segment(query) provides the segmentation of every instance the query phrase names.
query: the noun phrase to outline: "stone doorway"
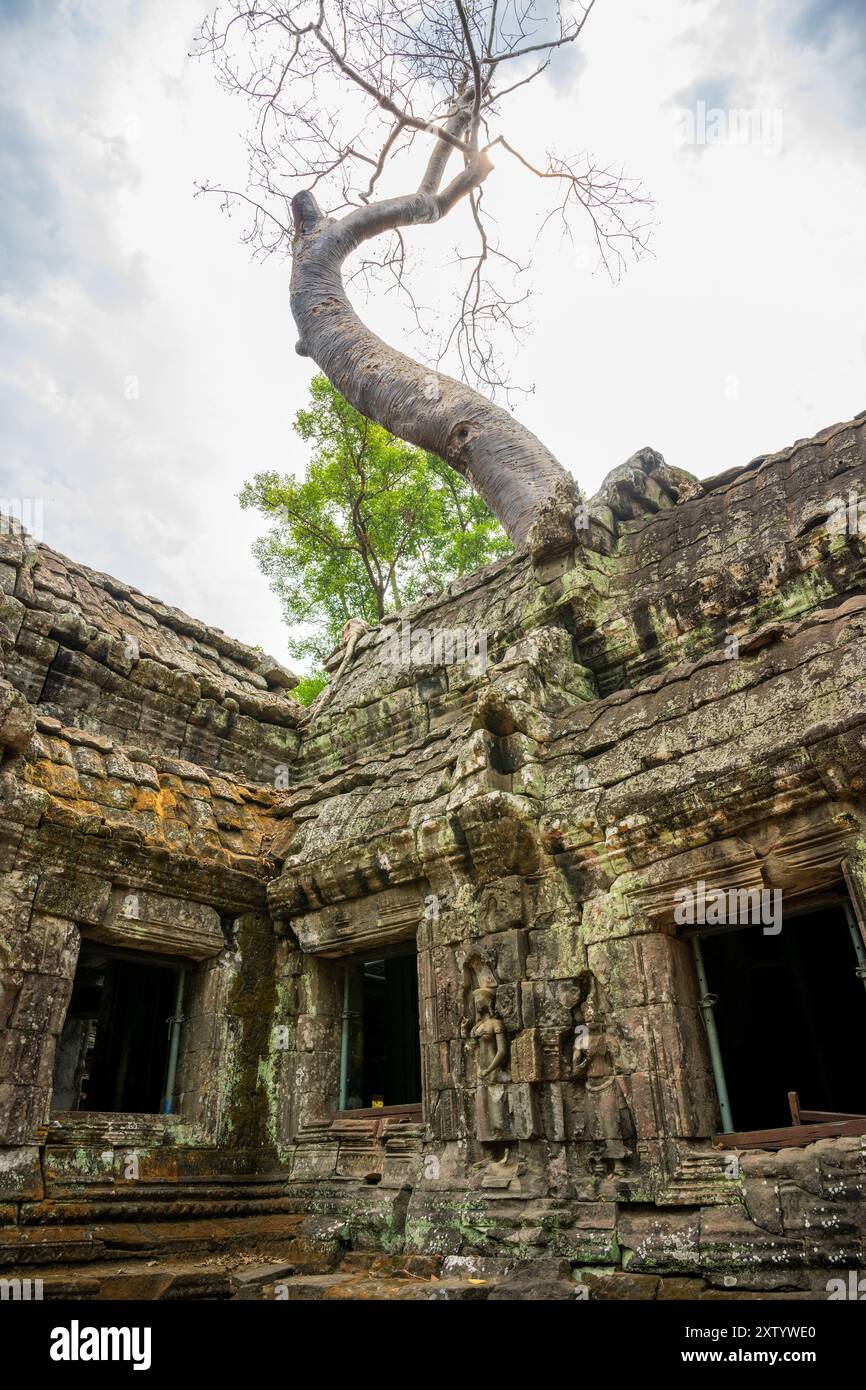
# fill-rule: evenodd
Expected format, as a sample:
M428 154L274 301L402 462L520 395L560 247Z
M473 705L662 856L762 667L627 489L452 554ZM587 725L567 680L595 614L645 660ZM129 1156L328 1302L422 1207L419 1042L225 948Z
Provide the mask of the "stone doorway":
M52 1101L52 1110L159 1114L163 1108L169 1062L171 1021L177 994L179 968L176 962L165 962L131 952L116 951L92 942L82 943L70 1004L56 1053Z
M417 1105L421 1103L421 1071L417 952L401 949L353 959L345 963L347 1011L344 1027L348 1030L345 1083L341 1085L343 1103L340 1109L353 1111Z
M764 934L760 926L749 925L700 936L708 987L715 999L713 1010L735 1131L763 1130L791 1124L789 1092L797 1092L804 1106L821 1111L866 1114L866 1074L862 1065L866 1028L866 990L856 972L858 961L842 906L785 918L779 935Z

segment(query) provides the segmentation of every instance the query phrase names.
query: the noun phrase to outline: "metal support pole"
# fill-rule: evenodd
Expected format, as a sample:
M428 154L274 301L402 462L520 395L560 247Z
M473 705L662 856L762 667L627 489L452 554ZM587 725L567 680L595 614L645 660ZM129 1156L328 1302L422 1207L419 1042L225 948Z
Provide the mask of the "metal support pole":
M339 1095L339 1110L344 1111L347 1107L348 1077L349 1047L349 1024L350 978L348 966L344 966L343 1001L340 1064Z
M728 1133L733 1131L733 1123L724 1069L713 1010L717 997L709 991L702 949L699 936L694 933L690 938L695 961L700 994L699 1001L707 1036L713 1073L719 1102L723 1132Z
M185 969L178 969L175 1001L173 1013L169 1020L169 1051L164 1088L164 1096L161 1107L161 1114L172 1114L174 1106L174 1095L181 1030L184 1019L182 1011L184 995Z
M866 988L866 950L856 916L850 903L847 900L844 904L845 915L857 961L855 972Z

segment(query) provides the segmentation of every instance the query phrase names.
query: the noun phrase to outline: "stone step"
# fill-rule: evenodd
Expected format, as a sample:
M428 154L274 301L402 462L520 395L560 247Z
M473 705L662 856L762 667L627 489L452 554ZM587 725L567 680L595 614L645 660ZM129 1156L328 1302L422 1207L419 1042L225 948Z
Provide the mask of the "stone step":
M344 1255L335 1270L313 1274L296 1273L290 1276L264 1277L257 1281L255 1293L247 1296L289 1301L477 1301L489 1299L570 1300L582 1297L567 1260L541 1259L518 1264L508 1259L471 1256L434 1256L351 1251Z
M429 1278L440 1276L445 1261L443 1256L406 1253L387 1253L372 1251L351 1250L347 1252L341 1259L337 1268L339 1273L352 1274L366 1273L378 1276L394 1276L405 1275L415 1277Z
M98 1261L156 1261L161 1265L167 1258L216 1254L260 1252L260 1257L298 1264L301 1268L322 1268L337 1255L337 1241L311 1240L299 1233L302 1216L282 1213L243 1217L132 1223L115 1222L62 1226L14 1226L0 1230L0 1275L25 1272L56 1264L89 1266Z
M137 1262L128 1260L98 1261L76 1268L64 1263L19 1269L13 1277L29 1282L29 1289L20 1295L29 1299L91 1301L134 1300L202 1300L261 1299L263 1286L321 1271L327 1261L319 1254L315 1261L262 1260L260 1252L247 1250L216 1253L192 1259L179 1257Z
M374 1275L363 1273L332 1272L316 1275L300 1275L263 1281L257 1290L259 1298L289 1301L395 1301L478 1300L487 1298L493 1286L488 1281L450 1278Z
M331 1269L304 1269L292 1262L260 1261L251 1253L234 1253L187 1260L148 1261L135 1268L124 1262L95 1262L79 1270L60 1264L20 1272L19 1277L42 1281L38 1289L31 1284L29 1299L89 1301L505 1301L567 1301L587 1298L592 1301L792 1300L809 1301L827 1295L813 1290L743 1290L709 1285L702 1278L652 1274L633 1274L614 1268L587 1269L566 1275L554 1262L526 1262L503 1275L500 1260L477 1261L476 1257L447 1257L440 1276L397 1269L398 1256L359 1256ZM462 1265L487 1264L484 1275L467 1273ZM422 1261L442 1257L415 1257Z

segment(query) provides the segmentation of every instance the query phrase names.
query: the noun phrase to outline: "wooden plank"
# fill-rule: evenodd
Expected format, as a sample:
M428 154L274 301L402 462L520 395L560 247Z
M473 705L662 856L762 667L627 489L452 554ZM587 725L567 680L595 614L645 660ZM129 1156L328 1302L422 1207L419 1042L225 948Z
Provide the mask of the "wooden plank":
M773 1149L810 1144L819 1139L826 1138L858 1136L866 1134L866 1118L861 1117L855 1119L802 1125L755 1131L713 1135L712 1143L716 1148L740 1148L745 1149L762 1148Z
M840 1112L832 1112L813 1110L801 1110L800 1114L802 1123L818 1123L861 1119L866 1120L866 1116L862 1113Z
M422 1107L420 1103L405 1104L390 1106L358 1108L337 1112L336 1118L347 1120L355 1119L400 1117L421 1119Z

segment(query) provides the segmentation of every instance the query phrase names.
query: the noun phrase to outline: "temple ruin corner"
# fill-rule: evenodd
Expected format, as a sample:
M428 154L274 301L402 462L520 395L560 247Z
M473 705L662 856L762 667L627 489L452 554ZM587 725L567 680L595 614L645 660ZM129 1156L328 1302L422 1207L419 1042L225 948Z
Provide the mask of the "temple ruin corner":
M866 964L866 525L851 524L850 502L866 492L866 414L715 478L692 479L646 449L609 477L577 535L552 514L540 520L527 548L394 615L361 636L325 708L309 716L291 695L292 673L223 633L8 529L0 538L0 896L0 1274L42 1277L47 1297L424 1297L591 1296L827 1296L828 1280L865 1264L866 1098L862 1065ZM704 909L731 896L765 914L739 930Z

